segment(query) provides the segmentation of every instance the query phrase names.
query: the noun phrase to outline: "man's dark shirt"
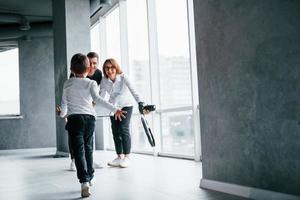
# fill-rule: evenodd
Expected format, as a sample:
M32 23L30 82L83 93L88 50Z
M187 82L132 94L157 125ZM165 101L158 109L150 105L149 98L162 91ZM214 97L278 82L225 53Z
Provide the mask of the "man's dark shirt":
M95 80L99 86L102 79L102 72L98 69L97 68L95 72L92 76L88 76L86 77L92 80ZM70 75L70 79L72 77L74 77L73 73L71 73Z

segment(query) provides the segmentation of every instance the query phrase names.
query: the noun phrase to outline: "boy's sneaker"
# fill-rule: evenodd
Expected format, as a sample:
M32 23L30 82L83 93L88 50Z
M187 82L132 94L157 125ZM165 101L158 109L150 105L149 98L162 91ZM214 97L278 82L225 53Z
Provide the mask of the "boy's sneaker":
M120 163L120 167L124 168L129 167L130 163L130 159L128 157L124 157L124 159L122 159Z
M116 158L112 161L107 163L109 165L107 166L118 167L120 166L121 158L118 157Z
M96 183L96 178L94 176L89 182L89 186L94 186Z
M88 197L92 194L90 192L90 187L88 182L84 182L86 183L82 183L81 186L81 197L86 198L84 197Z
M72 161L71 161L69 170L72 171L76 171L76 168L75 161L73 158Z
M101 169L104 168L103 165L102 165L99 163L93 162L93 168L97 169Z

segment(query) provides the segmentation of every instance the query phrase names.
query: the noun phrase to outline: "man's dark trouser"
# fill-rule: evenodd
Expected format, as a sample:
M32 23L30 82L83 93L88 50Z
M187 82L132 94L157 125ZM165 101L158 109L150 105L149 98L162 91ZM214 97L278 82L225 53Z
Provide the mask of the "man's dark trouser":
M72 161L74 158L74 154L73 150L71 146L71 140L69 134L68 137L68 142L70 157Z
M93 165L93 135L95 127L95 117L91 115L75 114L68 117L67 128L69 134L72 151L74 155L77 172L77 176L80 183L89 182L93 177L94 172Z
M114 116L112 117L110 117L113 136L116 152L118 154L129 154L131 149L131 143L130 130L129 125L130 127L130 121L132 113L133 107L131 106L129 107L124 107L121 109L127 112L125 115L126 118L122 118L122 121L116 120L115 120Z

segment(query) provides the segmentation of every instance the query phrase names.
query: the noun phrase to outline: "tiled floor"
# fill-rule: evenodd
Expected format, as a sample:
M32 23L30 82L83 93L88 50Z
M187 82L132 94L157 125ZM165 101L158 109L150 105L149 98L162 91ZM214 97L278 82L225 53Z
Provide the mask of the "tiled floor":
M241 200L245 199L221 193L200 189L199 186L201 175L201 163L187 160L157 157L136 154L132 154L132 165L128 168L123 169L106 167L102 169L97 169L95 175L97 182L92 188L92 196L86 199L96 200ZM80 185L76 177L76 172L67 171L70 162L70 158L52 158L56 149L36 149L32 150L20 150L0 151L0 200L69 200L80 199ZM98 151L94 153L94 159L98 162L104 164L114 158L114 153L109 151L104 152Z

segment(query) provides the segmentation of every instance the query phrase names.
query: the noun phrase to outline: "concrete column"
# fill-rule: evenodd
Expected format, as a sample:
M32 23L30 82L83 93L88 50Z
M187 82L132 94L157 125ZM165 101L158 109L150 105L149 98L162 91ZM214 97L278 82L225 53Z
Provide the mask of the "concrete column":
M72 56L76 53L86 53L90 51L90 10L89 1L85 0L53 0L53 8L54 52L55 92L55 104L60 106L63 87L63 84L69 75L70 70L70 61ZM69 149L68 148L68 141L66 132L64 128L65 124L63 119L56 117L56 134L57 156L68 156Z
M225 1L215 0L201 0L194 1L195 27L197 54L202 150L202 176L200 187L237 195L253 199L286 199L300 199L300 115L300 65L300 11L300 1L290 1L274 0L270 1L250 0L246 1L232 0Z

